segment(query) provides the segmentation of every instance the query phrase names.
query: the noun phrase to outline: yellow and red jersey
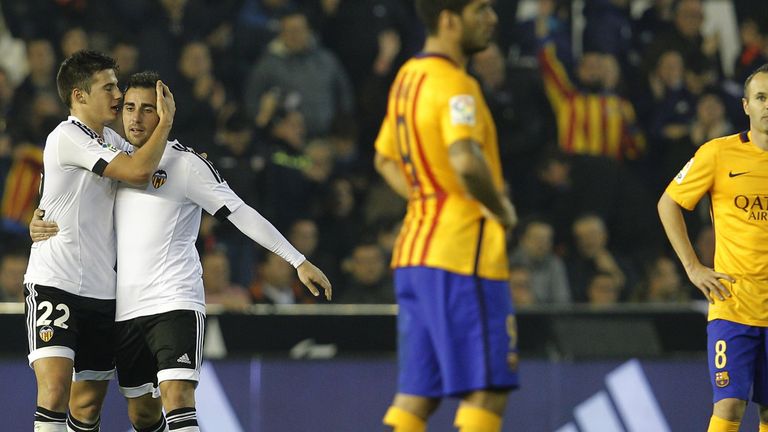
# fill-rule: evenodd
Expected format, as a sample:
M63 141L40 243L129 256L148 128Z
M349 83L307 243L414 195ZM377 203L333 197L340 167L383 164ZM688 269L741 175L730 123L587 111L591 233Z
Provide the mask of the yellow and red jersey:
M467 194L450 163L448 148L452 143L463 140L471 140L478 143L490 168L494 184L500 191L504 188L495 125L477 81L466 73L465 69L443 55L421 54L408 61L400 70L390 91L387 113L376 142L376 151L389 159L398 160L409 184L410 194L404 223L395 245L392 262L393 267L423 266L442 269L464 275L476 274L488 279L507 279L507 269L505 230L496 220L484 219L480 203Z
M557 56L554 42L547 42L539 52L539 59L545 90L555 113L558 130L558 140L560 148L567 153L583 154L610 157L618 160L636 158L645 151L645 140L637 124L634 109L628 100L614 93L607 92L601 93L584 92L575 87Z
M737 282L720 281L731 291L732 296L724 301L715 300L709 309L709 320L723 319L749 325L768 327L768 221L768 152L762 150L752 143L749 134L745 132L709 141L701 147L665 190L667 194L682 207L691 211L704 194L709 194L711 202L711 212L716 239L715 270L732 276Z

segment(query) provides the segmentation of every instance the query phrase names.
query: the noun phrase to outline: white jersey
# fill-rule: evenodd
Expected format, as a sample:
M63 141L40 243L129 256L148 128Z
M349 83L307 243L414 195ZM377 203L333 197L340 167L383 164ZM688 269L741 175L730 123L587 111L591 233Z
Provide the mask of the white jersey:
M113 212L117 182L102 176L107 165L122 151L129 152L133 148L114 131L104 127L103 138L74 116L69 116L67 120L59 124L47 137L43 158L44 170L40 208L45 210L44 220L57 222L59 229L57 235L47 240L33 243L24 282L54 287L79 296L101 299L115 299L115 273L116 255Z
M115 222L117 237L118 260L116 321L121 321L176 310L193 310L205 313L205 304L201 265L195 245L201 221L201 208L222 220L242 206L243 202L222 179L211 163L191 149L174 141L169 142L160 163L149 184L141 189L120 183L115 208Z

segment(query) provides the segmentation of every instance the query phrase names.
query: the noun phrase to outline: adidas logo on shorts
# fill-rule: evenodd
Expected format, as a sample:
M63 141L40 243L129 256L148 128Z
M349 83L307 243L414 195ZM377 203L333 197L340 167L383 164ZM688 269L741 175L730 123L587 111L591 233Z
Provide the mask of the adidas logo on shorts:
M185 353L177 359L177 362L180 363L191 364L191 362L188 355Z

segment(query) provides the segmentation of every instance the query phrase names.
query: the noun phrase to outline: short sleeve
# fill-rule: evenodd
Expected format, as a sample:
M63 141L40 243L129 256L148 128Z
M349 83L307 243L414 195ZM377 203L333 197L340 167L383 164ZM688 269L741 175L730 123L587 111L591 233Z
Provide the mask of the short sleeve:
M390 159L398 159L399 157L396 141L392 124L389 117L390 116L385 117L375 142L375 148L378 153Z
M121 151L111 143L100 137L94 137L80 131L65 130L60 137L58 144L58 150L59 162L61 166L73 166L90 170L99 175L103 175L104 169Z
M666 192L674 201L687 210L692 210L696 205L703 195L711 189L714 182L714 175L716 168L716 156L717 146L711 143L702 146L680 171L670 183L666 190Z
M127 153L132 153L135 149L134 147L115 131L111 128L105 127L104 130L104 136L105 140L120 150Z
M187 165L187 174L186 197L203 208L207 212L221 221L244 204L241 198L236 195L221 177L210 161L195 153L189 153L185 158Z
M448 146L457 141L471 139L482 144L483 138L480 108L484 101L477 85L468 77L454 78L446 86L446 90L442 93L443 97L440 101L441 106L435 108L440 114L439 121L445 145Z

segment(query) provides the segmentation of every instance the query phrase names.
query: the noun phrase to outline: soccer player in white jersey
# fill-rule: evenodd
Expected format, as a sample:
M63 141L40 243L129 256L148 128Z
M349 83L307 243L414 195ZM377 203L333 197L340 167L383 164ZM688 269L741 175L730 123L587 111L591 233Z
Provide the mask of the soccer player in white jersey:
M152 393L158 383L169 429L176 432L199 431L196 417L194 391L199 379L205 314L205 305L202 270L195 244L201 220L201 208L222 220L227 219L248 237L285 259L295 267L300 279L314 295L319 295L318 287L323 289L327 298L331 298L331 286L325 275L299 252L258 212L244 203L230 188L208 160L176 141L167 142L167 148L148 186L137 187L121 184L118 189L115 210L115 224L118 251L116 331L117 346L116 361L121 392L128 398L129 413L135 426L141 418L152 417L153 403ZM127 139L139 150L144 147L160 121L156 106L155 72L143 72L130 77L126 88L123 109L123 122ZM154 411L157 419L161 413L158 405Z
M156 169L165 150L175 111L175 104L169 89L161 82L155 83L158 124L142 149L130 153L131 147L116 132L104 126L116 120L122 95L117 85L115 60L92 51L78 51L61 64L57 76L58 93L70 110L70 116L49 134L44 151L44 174L40 207L46 210L45 218L58 222L59 231L56 236L33 244L24 281L30 366L34 369L37 382L37 409L35 414L34 431L51 432L98 430L99 414L109 380L114 374L113 354L116 274L116 253L113 220L113 210L117 185L114 179L133 184L146 184ZM68 403L72 415L67 420Z

